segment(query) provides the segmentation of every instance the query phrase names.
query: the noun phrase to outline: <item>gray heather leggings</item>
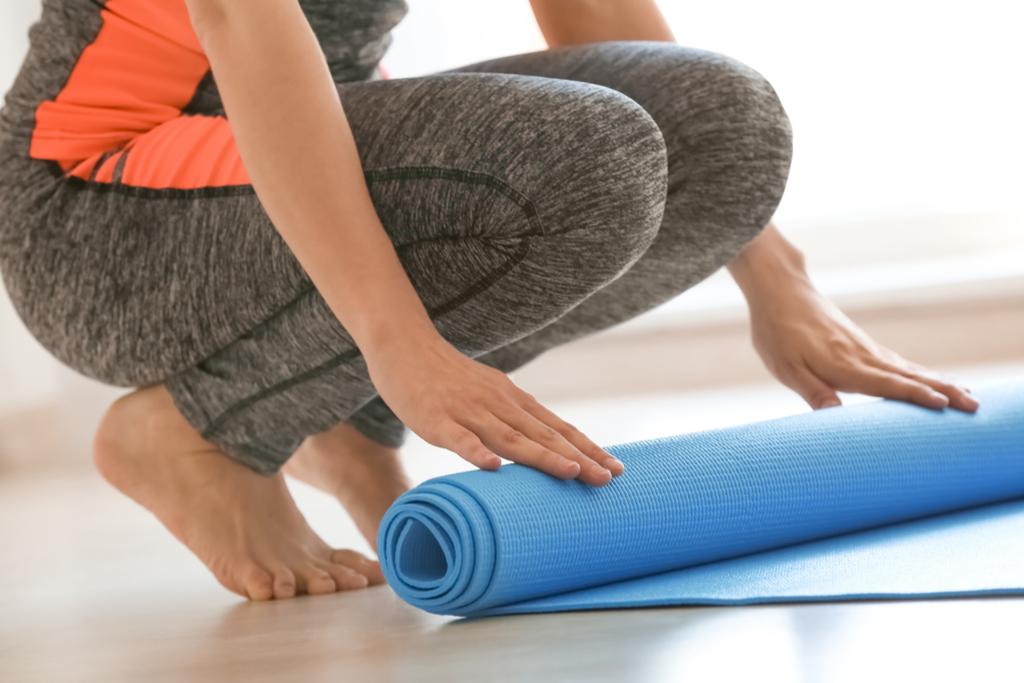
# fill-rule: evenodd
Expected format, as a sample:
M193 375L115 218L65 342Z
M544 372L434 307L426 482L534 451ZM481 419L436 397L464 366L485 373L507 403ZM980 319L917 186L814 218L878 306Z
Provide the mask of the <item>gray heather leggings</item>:
M790 123L772 87L755 71L725 56L663 43L621 42L586 45L503 58L424 78L351 82L338 85L375 206L409 276L441 334L463 352L507 373L556 346L615 325L670 299L713 273L742 249L770 219L784 191L791 155ZM7 222L0 251L5 280L20 313L37 338L65 363L101 381L130 387L164 381L181 412L202 435L248 467L265 475L277 471L305 438L347 420L381 444L400 445L406 429L375 393L362 356L270 223L250 187L219 191L147 191L124 187L92 192L58 180L40 199L5 202L24 219L20 231ZM42 179L28 159L20 172ZM5 174L19 163L9 155L3 159Z

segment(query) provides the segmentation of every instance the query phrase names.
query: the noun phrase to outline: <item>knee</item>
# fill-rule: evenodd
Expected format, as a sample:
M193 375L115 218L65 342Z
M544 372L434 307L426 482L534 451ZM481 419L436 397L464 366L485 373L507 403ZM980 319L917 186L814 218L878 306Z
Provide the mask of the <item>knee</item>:
M786 188L792 157L792 130L788 116L774 88L761 74L737 60L713 53L703 53L697 91L705 93L692 108L679 149L672 152L689 161L681 164L678 171L680 184L704 196L693 204L704 216L721 226L729 226L712 250L718 260L730 259L738 250L755 238L775 213Z
M707 95L699 113L703 125L722 130L720 144L734 141L738 153L774 160L777 170L783 177L787 174L792 155L792 130L788 116L775 90L766 78L750 67L734 59L721 55L706 53L704 71Z
M778 159L787 169L792 149L792 136L789 119L774 88L760 73L739 61L721 54L664 42L642 41L614 41L573 47L578 66L587 79L610 85L641 105L661 129L667 142L670 166L676 159L706 150L720 152L723 146L757 155L769 155Z
M658 72L664 81L651 108L672 142L668 153L680 173L714 175L716 180L737 183L753 198L760 198L774 205L781 199L792 159L792 130L788 116L774 88L760 73L735 59L719 54L674 46L661 47L667 64L675 63L677 68L663 68Z
M617 91L585 83L571 83L576 97L563 111L563 125L571 131L571 136L552 157L533 193L546 235L558 241L561 249L571 256L570 266L577 272L580 281L599 286L620 275L645 253L658 232L664 214L668 172L665 142L659 126L641 105Z
M745 64L724 55L668 44L646 43L622 43L615 48L631 57L619 59L634 66L616 78L628 79L627 91L651 113L666 138L669 171L668 200L672 213L655 248L669 250L674 256L691 257L694 250L704 251L710 268L717 268L758 235L773 215L785 191L792 157L792 130L785 110L774 88L762 75Z

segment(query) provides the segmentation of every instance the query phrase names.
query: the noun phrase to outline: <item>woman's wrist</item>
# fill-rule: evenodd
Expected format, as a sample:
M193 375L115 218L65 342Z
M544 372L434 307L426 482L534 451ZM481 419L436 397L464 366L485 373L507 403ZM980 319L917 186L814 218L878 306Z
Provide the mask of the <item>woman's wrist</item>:
M780 233L773 223L769 222L760 235L756 238L727 265L728 269L749 302L778 291L795 286L803 287L810 286L810 281L806 273L804 255Z
M370 317L364 317L359 323L348 330L365 358L369 361L379 358L393 357L397 354L407 355L417 349L429 347L435 343L444 342L425 311L403 311L385 307L379 309Z

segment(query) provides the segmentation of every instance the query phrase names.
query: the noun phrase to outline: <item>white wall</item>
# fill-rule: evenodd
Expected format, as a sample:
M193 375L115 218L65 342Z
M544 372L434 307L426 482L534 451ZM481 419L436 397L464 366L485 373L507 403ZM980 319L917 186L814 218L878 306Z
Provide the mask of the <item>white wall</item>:
M773 82L790 114L795 129L795 153L789 188L778 215L783 224L809 226L854 219L1003 208L1022 205L1022 166L1018 161L1024 153L1024 131L1019 120L1024 99L1020 71L1024 63L1024 41L1020 40L1020 3L1003 0L861 0L854 2L719 0L715 2L669 2L664 6L681 42L728 53L756 67Z
M936 0L863 0L857 3L829 3L806 0L716 0L712 2L662 0L661 5L680 43L731 54L758 69L773 82L789 112L795 128L795 155L789 187L777 217L784 228L819 226L858 219L1001 208L1021 205L1024 132L1019 120L1023 98L1019 72L1024 63L1024 41L1019 40L1013 3L1003 0L977 0L971 3ZM384 62L395 77L419 75L491 57L544 48L526 0L409 0L410 14L396 30L394 46ZM43 353L18 323L5 297L0 296L0 413L13 407L46 401L57 395L77 395L82 384ZM26 48L25 30L38 13L38 0L1 0L0 5L0 90L7 91Z

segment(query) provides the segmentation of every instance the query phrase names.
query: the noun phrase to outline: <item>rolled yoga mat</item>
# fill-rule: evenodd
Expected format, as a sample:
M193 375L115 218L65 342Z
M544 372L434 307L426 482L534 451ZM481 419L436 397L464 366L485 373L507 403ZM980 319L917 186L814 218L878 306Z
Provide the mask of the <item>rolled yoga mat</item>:
M559 480L520 465L505 465L496 472L473 471L432 479L401 496L383 518L377 550L389 585L408 603L433 613L472 616L530 612L684 604L722 604L887 597L1024 594L1024 502L1012 500L1024 497L1024 380L975 391L982 406L974 416L949 409L937 412L894 401L876 401L736 427L616 446L607 449L626 464L626 472L601 489Z

